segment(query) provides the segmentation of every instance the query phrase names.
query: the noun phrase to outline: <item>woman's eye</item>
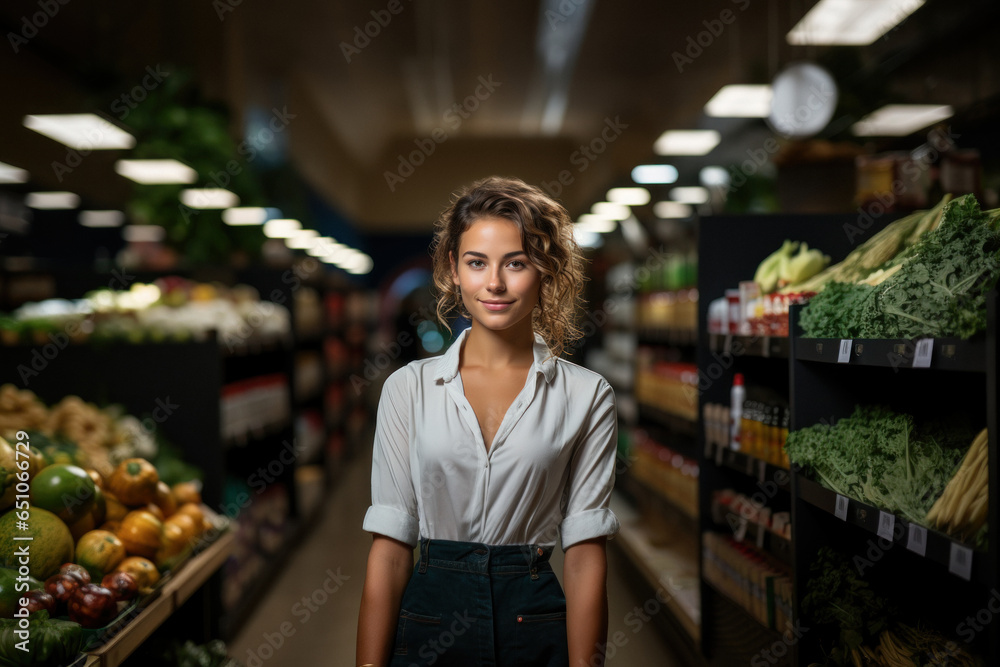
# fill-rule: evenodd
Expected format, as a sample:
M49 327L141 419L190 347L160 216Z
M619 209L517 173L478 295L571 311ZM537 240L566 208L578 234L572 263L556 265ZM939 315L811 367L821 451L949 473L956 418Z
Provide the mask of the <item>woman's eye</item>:
M468 262L468 266L475 268L480 268L483 264L482 260L475 259Z
M518 269L524 268L525 266L524 262L523 262L519 260L512 260L514 261L510 262L510 266L511 266Z

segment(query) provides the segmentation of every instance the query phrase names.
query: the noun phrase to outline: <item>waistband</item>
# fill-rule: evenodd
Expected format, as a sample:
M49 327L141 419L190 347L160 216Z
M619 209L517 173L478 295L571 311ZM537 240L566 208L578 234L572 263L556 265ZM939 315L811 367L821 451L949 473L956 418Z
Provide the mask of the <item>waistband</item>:
M501 545L491 545L480 543L421 538L419 543L420 553L417 569L422 573L426 572L428 567L487 573L492 572L530 572L535 579L539 569L545 570L552 569L548 562L552 552L552 547L535 544Z

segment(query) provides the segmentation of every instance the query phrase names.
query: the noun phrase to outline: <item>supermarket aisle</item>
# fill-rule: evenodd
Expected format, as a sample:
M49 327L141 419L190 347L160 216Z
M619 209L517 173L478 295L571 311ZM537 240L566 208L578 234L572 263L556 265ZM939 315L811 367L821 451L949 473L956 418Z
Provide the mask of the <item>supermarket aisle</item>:
M249 667L324 665L328 667L354 667L354 650L358 610L370 537L359 528L370 501L370 454L362 454L347 466L329 500L324 513L313 534L306 538L282 571L271 573L277 579L241 632L230 644L230 653ZM615 550L610 550L609 596L610 637L621 631L619 646L608 661L609 665L654 665L668 667L681 664L672 657L659 629L651 623L637 623L634 610L647 601L633 593L618 573L625 565L617 561ZM557 548L553 563L561 577L561 552Z

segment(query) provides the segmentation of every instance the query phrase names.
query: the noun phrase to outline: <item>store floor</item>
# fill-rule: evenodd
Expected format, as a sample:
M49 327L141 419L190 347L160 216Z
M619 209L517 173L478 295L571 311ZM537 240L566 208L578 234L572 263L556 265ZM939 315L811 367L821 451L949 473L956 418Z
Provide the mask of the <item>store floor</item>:
M230 646L230 653L249 667L290 666L353 667L358 608L362 590L370 537L359 528L370 501L370 456L362 454L345 467L313 532L306 538L281 570L273 573L275 579L266 595ZM621 630L625 639L608 660L607 665L653 665L669 667L683 664L673 657L660 629L653 623L637 624L634 610L647 602L619 574L626 567L615 549L609 549L609 637ZM562 553L557 547L552 561L561 579Z

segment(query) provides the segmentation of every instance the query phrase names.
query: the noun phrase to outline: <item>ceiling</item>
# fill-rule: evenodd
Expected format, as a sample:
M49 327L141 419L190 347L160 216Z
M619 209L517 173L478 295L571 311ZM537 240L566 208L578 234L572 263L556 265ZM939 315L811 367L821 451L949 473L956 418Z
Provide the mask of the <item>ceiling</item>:
M442 0L251 1L237 0L68 1L49 17L38 14L45 2L9 0L0 5L0 28L7 38L0 48L0 81L6 94L0 109L0 160L30 170L33 188L73 190L93 207L121 207L128 195L130 182L112 172L121 151L94 152L66 175L52 166L67 161L67 148L20 126L25 113L100 111L114 118L112 89L126 94L153 68L186 67L195 72L204 94L229 106L237 139L254 108L266 122L280 109L287 120L286 160L325 201L368 233L425 233L453 190L475 178L499 172L548 186L575 215L583 212L612 185L627 183L632 166L655 160L651 144L667 128L716 127L728 138L709 158L720 165L737 162L768 133L763 122L705 119L701 107L724 83L765 83L790 61L823 56L822 48L788 46L783 36L812 4L812 0L716 0L708 2L621 0L509 0L505 2ZM913 101L965 103L1000 94L1000 67L984 16L996 18L995 3L977 0L959 6L933 0L887 37L857 54L855 77L891 77L893 90ZM673 160L691 185L705 159ZM954 40L956 30L983 38ZM9 35L35 35L13 44Z

